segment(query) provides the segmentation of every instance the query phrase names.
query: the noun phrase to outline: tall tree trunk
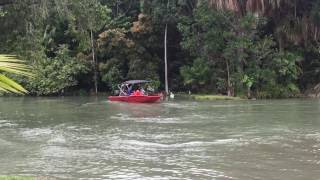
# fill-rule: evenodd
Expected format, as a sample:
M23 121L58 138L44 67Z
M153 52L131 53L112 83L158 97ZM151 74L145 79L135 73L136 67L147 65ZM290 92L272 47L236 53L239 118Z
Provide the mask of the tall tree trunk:
M294 13L296 19L297 17L297 0L295 0L294 5Z
M145 0L141 0L140 3L140 11L141 13L145 13L145 8L144 10L145 5L144 7L145 3Z
M230 72L229 63L227 59L226 59L227 73L227 94L228 96L232 96L231 87Z
M119 12L119 2L120 4L119 0L117 0L116 3L116 18L118 16Z
M168 24L166 23L165 29L164 44L164 53L165 69L165 88L166 94L169 94L168 81L168 70L167 55L167 36Z
M95 55L94 42L93 32L94 31L90 30L91 40L92 56L92 61L94 73L93 79L94 81L94 88L96 96L98 92L98 83L97 78L98 74L97 69L97 64Z

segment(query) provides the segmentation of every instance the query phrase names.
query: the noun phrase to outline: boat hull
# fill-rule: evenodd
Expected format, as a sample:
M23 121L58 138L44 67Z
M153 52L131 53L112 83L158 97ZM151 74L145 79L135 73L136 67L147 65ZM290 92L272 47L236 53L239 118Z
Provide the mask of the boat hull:
M110 96L107 98L111 101L118 101L132 103L151 103L158 102L161 98L161 96Z

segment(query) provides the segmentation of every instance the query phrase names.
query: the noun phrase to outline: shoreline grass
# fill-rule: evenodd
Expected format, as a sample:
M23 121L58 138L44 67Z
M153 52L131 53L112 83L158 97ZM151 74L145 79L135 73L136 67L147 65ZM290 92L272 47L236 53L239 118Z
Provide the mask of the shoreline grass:
M237 97L233 97L222 95L218 95L202 94L191 94L191 95L184 93L176 93L177 97L186 98L190 98L196 100L243 100L246 98Z
M191 99L192 98L196 100L243 100L242 98L238 97L234 97L219 95L191 95Z

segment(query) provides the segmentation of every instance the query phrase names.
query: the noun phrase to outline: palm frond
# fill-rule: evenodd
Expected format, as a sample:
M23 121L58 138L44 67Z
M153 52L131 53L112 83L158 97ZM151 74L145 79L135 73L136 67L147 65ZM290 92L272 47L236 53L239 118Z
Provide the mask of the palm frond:
M32 77L34 75L30 72L30 68L28 65L24 64L24 61L17 59L16 56L8 55L0 55L0 73L5 72L9 73L28 77ZM3 74L0 74L0 92L11 93L21 94L25 94L29 92L20 85L13 80Z

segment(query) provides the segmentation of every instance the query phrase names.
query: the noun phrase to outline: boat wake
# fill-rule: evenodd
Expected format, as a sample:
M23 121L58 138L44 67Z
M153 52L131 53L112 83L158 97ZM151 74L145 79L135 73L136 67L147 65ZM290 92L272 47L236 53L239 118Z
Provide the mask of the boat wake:
M139 148L137 149L149 147L150 148L169 148L167 149L174 148L186 148L203 147L215 145L219 145L236 144L240 141L236 139L220 139L222 140L211 141L213 142L199 141L193 141L181 143L167 144L150 142L134 140L129 140L115 141L111 142L111 147L124 148L132 148L134 149Z

